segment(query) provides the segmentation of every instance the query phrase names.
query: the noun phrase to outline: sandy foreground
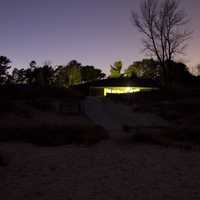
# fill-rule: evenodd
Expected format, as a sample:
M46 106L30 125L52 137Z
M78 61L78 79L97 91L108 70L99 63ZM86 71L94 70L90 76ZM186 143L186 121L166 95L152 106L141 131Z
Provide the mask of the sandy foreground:
M19 117L11 115L0 119L0 123L2 127L14 127L18 124L30 127L34 124L42 125L46 124L57 125L69 125L73 124L86 125L95 123L101 125L106 129L109 130L110 140L104 141L92 146L67 145L54 147L39 147L26 143L0 143L0 153L9 165L0 168L0 200L88 200L145 200L164 199L175 200L179 199L183 200L200 199L200 151L188 150L184 150L180 148L157 146L131 142L129 135L124 136L125 132L121 132L123 125L144 126L160 126L167 127L168 123L160 119L158 116L146 114L133 114L129 108L121 105L116 105L109 102L102 102L97 99L89 99L84 106L85 111L92 121L82 116L71 116L69 117L46 113L34 113L30 120L23 117Z
M70 145L55 147L37 147L30 144L0 144L0 152L7 157L9 164L5 167L0 167L0 199L5 200L12 200L33 199L42 200L46 199L63 200L84 200L88 199L95 200L114 200L142 199L146 200L151 199L200 199L200 153L192 151L149 145L133 144L126 142L117 142L113 140L107 140L90 147Z

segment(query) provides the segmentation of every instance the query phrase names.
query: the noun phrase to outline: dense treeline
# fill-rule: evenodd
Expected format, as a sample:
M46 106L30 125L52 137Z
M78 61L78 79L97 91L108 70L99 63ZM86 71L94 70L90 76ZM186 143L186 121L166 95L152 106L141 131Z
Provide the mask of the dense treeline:
M70 61L67 65L64 66L62 65L54 67L50 64L46 63L42 66L37 65L36 61L31 61L28 67L19 69L15 68L9 74L9 70L11 67L11 62L8 58L4 56L0 56L0 85L15 84L19 84L35 86L40 86L44 87L49 86L63 87L67 87L78 84L95 80L101 79L105 77L105 74L101 70L96 68L93 66L84 66L80 63L75 60Z
M124 77L133 78L148 79L153 80L159 82L161 82L161 75L162 71L161 70L160 63L157 61L153 59L144 59L140 61L136 61L125 69L123 73L121 72L123 67L123 65L122 61L117 61L112 65L110 67L110 78L117 78ZM195 76L190 73L188 68L184 63L172 61L166 61L166 65L168 66L168 77L169 85L173 86L179 84L188 84L188 85L192 84L194 85L200 82L200 73L198 73L198 76ZM198 65L196 70L200 69L199 65Z
M80 63L75 60L70 61L67 65L61 65L53 67L50 63L46 63L42 66L37 65L36 61L31 61L28 67L19 69L15 68L10 72L11 62L8 58L4 56L0 56L0 85L24 85L46 87L51 86L60 88L64 87L65 88L75 85L105 78L106 75L99 69L89 65L84 66ZM153 59L142 59L144 60L134 62L122 71L123 67L123 61L117 61L112 65L110 67L110 73L109 78L119 78L123 77L132 78L148 79L160 82L161 72L161 68L159 62ZM177 84L197 84L200 80L200 76L194 76L188 71L188 67L184 64L179 62L179 63L172 61L167 61L168 71L168 78L170 83L174 85ZM199 66L196 68L199 69Z

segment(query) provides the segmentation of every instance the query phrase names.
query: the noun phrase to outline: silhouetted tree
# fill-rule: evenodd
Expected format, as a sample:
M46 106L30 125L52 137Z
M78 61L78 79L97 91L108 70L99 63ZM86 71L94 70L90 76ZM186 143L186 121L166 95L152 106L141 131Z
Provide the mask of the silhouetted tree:
M8 58L4 56L0 56L0 85L5 84L8 80L9 75L8 70L9 69L11 68L10 64L11 62Z
M33 70L37 67L37 62L33 60L29 63L30 68Z
M81 83L81 63L79 63L75 60L71 60L66 66L58 66L55 71L54 76L54 81L56 86L61 87L67 87Z
M14 68L14 70L12 72L12 80L14 84L27 84L27 80L26 71L28 71L23 68L21 69Z
M200 76L200 64L198 64L197 67L197 75Z
M33 84L40 86L45 87L49 86L53 84L53 79L54 71L52 67L53 66L50 66L46 64L43 67L35 68L33 72L34 72L35 78L35 83Z
M172 63L166 61L172 61L178 53L183 53L187 39L191 36L191 32L187 31L184 27L188 21L187 16L184 11L180 9L178 1L174 0L164 0L160 2L156 0L144 0L141 5L141 14L140 16L133 12L132 16L134 24L137 28L143 35L143 39L144 49L149 53L157 58L161 67L162 73L161 72L162 78L162 84L166 86L169 84L168 64Z
M92 66L82 66L81 63L80 63L75 60L70 61L66 66L58 66L54 71L54 69L49 62L44 62L46 63L42 66L37 65L36 61L32 61L29 63L29 67L26 69L22 68L22 69L13 68L12 75L7 74L7 70L11 67L7 65L11 62L8 60L6 60L6 57L1 57L0 63L1 71L0 77L5 79L4 82L5 84L9 82L13 84L27 84L27 85L44 87L48 86L65 87L69 87L73 85L79 84L82 82L92 81L94 80L101 79L106 76L105 75L100 69L97 69Z
M160 70L159 63L155 61L152 59L142 59L144 60L135 62L126 69L124 75L126 77L135 77L145 79L149 79L158 80L160 76Z
M116 61L113 66L111 64L110 68L111 66L110 73L110 78L119 78L121 76L121 72L122 66L122 64L123 66L122 61Z
M61 65L60 65L58 66L57 66L54 72L54 83L56 87L68 87L69 83L67 72L66 67L65 67Z
M75 85L81 83L81 63L79 63L75 60L71 60L73 61L70 61L66 67L67 69L68 78L69 82L69 86Z
M170 67L168 68L169 76L169 81L172 83L186 83L192 80L193 79L193 75L189 72L187 66L184 64L180 62L176 63L178 62L171 61L167 61L167 62L171 62L166 64Z
M32 60L29 64L29 68L28 68L25 70L26 82L28 85L35 85L37 80L36 81L37 77L37 72L38 74L37 69L37 62L33 60L33 62Z
M53 83L54 70L53 69L51 65L45 64L45 65L41 67L37 66L37 64L35 61L31 61L29 65L30 67L26 69L22 68L23 69L17 69L15 68L12 73L12 79L14 83L19 84L25 84L39 86L44 87L52 85Z
M104 78L105 76L105 74L99 69L94 68L94 66L82 66L81 69L81 81L84 82L92 81Z

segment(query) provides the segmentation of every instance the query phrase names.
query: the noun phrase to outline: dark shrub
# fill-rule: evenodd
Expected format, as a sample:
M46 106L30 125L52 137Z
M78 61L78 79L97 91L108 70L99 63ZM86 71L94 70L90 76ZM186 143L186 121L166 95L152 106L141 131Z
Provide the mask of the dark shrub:
M31 107L41 111L52 111L54 108L53 104L51 100L52 99L34 99L31 101L27 103L31 106Z
M26 142L41 146L56 146L70 144L85 144L87 145L96 143L109 138L109 136L107 132L101 127L97 126L86 127L72 126L42 126L40 127L34 127L27 129L20 128L16 129L8 128L0 130L0 141L3 142Z
M0 152L0 167L4 167L8 165L8 158L6 158L4 154L2 153L4 152Z
M12 111L13 109L14 111L15 106L12 101L10 101L7 99L1 99L0 102L0 114L3 115L1 114L6 114Z

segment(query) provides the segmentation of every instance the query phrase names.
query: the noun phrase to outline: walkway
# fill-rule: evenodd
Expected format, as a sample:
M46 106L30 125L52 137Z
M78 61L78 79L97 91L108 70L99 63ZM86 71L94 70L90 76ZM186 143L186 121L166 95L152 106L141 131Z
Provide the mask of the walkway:
M110 100L105 98L95 97L87 97L82 104L82 109L84 109L85 114L93 121L97 124L103 126L106 130L111 131L118 132L122 132L123 128L123 126L140 127L167 127L169 124L164 120L154 114L149 113L145 113L133 112L130 106L127 106L123 104L116 103Z

